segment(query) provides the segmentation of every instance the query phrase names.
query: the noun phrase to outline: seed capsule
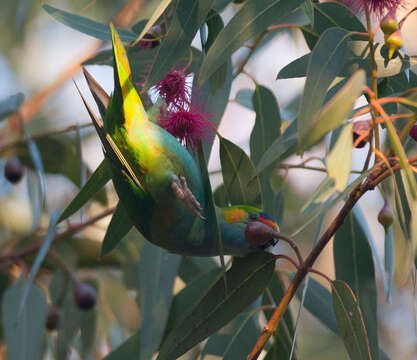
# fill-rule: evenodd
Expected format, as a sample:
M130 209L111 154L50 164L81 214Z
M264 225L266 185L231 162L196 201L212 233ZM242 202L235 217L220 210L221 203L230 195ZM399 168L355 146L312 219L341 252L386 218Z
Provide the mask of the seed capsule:
M95 289L90 285L86 283L77 283L75 287L74 294L74 300L79 309L84 310L88 310L92 309L95 305L97 301L97 297Z
M386 36L388 36L395 32L399 27L399 25L397 21L393 15L389 13L381 20L380 25L381 29L385 35Z
M378 221L384 228L385 232L387 232L390 226L393 224L394 220L394 215L390 207L388 202L386 201L383 207L380 211L378 215Z
M23 176L24 172L24 167L17 156L14 156L9 158L6 162L4 169L4 175L7 180L11 183L14 184L20 181Z
M53 304L48 306L47 313L47 317L45 326L47 330L52 331L57 329L59 325L60 316L60 312L59 308L55 305L54 306Z

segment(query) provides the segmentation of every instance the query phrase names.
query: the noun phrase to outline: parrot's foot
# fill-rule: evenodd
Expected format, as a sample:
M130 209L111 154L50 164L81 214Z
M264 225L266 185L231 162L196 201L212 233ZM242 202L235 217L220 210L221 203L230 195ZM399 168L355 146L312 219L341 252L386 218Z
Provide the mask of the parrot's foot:
M191 191L188 187L185 177L181 176L177 177L176 175L173 175L171 181L171 186L173 190L175 195L179 200L183 202L186 207L196 216L204 220L205 219L201 212L202 209L200 204Z

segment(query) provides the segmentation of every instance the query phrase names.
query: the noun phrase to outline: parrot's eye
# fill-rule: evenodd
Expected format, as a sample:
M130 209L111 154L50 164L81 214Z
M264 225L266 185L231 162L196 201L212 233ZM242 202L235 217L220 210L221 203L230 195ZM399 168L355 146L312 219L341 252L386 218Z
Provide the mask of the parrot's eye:
M254 221L258 220L258 216L255 214L249 214L248 219L248 220L253 221Z

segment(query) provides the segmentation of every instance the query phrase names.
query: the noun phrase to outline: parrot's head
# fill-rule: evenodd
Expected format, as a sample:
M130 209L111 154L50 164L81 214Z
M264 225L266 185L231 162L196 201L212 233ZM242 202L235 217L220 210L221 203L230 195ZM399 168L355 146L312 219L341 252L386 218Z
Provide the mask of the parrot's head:
M278 230L279 232L279 227L275 220L271 216L263 212L258 213L253 213L249 214L248 219L245 230L245 239L251 247L256 248L265 249L268 247L277 245L278 240L275 235Z

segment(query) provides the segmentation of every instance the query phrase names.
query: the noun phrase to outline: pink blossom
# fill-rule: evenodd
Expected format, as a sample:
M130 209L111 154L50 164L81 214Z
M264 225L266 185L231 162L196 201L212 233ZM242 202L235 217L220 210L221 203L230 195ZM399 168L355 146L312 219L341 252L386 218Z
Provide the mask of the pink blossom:
M342 0L342 2L354 12L365 11L370 11L368 12L377 16L377 17L381 17L385 14L390 12L393 13L400 7L404 6L406 0Z
M200 141L205 137L210 129L209 121L207 118L211 115L200 112L198 108L189 108L188 110L183 108L179 108L167 112L160 117L159 125L181 141L188 149L193 149L197 144Z
M167 106L173 106L177 108L183 108L185 103L186 104L189 102L191 89L186 80L187 75L185 68L176 68L178 69L173 69L168 72L163 79L158 82L155 87L161 97L165 99Z

